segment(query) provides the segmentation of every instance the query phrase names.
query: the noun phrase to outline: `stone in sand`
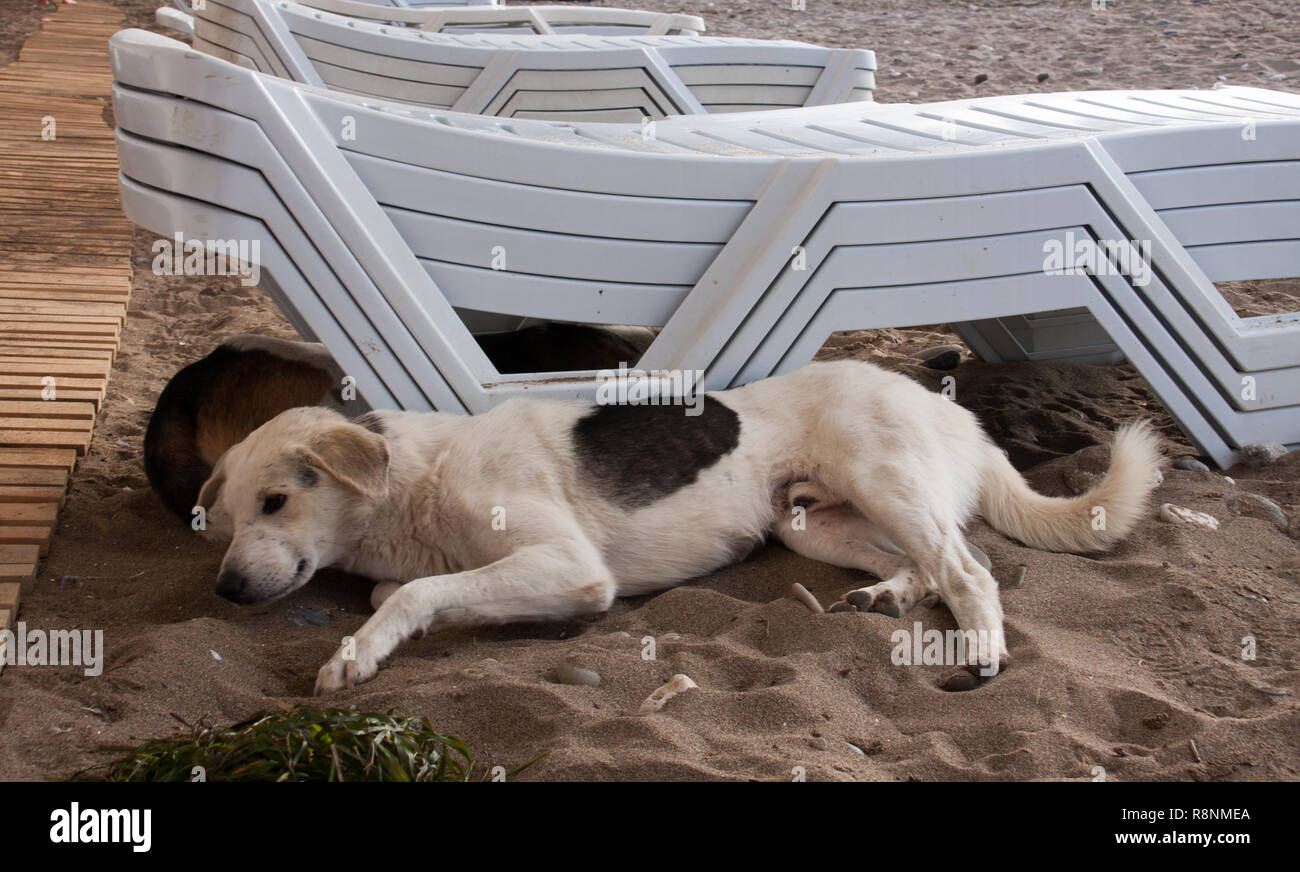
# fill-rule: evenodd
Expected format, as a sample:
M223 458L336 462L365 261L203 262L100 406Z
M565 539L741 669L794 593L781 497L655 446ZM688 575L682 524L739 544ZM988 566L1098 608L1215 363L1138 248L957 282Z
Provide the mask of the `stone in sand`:
M600 685L601 677L598 672L569 663L563 663L556 670L556 682L563 684L595 687Z
M680 673L675 675L666 683L654 691L641 705L639 710L642 714L660 711L668 701L674 697L691 689L699 688L697 684L686 675Z
M920 360L925 367L932 369L944 371L956 368L960 364L962 346L954 344L947 344L928 348L911 355L913 359Z
M1288 528L1288 520L1283 510L1273 501L1258 494L1248 492L1231 494L1225 501L1229 508L1238 515L1264 520L1273 523L1279 530L1286 532Z
M1254 468L1260 468L1269 466L1288 453L1288 449L1280 443L1272 442L1270 443L1258 443L1245 446L1239 452L1242 464Z
M1174 467L1181 470L1186 470L1209 471L1209 467L1198 459L1191 457L1184 456L1176 459L1173 464Z
M793 596L815 614L823 614L825 610L817 599L801 584L795 582L792 586L792 592Z
M312 608L302 607L290 613L285 619L294 627L303 627L308 625L320 627L328 625L330 621L329 614L323 610Z
M1160 507L1159 514L1160 519L1170 523L1179 524L1187 524L1200 527L1206 530L1213 531L1218 529L1220 525L1218 520L1209 514L1174 505L1170 503L1165 503Z

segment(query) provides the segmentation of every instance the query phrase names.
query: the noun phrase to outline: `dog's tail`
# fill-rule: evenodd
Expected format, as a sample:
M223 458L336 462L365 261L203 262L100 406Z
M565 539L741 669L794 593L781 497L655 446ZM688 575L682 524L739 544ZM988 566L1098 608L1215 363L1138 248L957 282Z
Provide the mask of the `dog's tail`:
M1045 550L1082 553L1106 550L1129 534L1141 516L1157 483L1157 474L1163 460L1159 447L1159 438L1147 422L1122 426L1117 433L1112 448L1110 466L1104 478L1087 492L1075 497L1048 497L1033 491L1001 451L991 446L983 476L981 512L995 529L1032 547Z

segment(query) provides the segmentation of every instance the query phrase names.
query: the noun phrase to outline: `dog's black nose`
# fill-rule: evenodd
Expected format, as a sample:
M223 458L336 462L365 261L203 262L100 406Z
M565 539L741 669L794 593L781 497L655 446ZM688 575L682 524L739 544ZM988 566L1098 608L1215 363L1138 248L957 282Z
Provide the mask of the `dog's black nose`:
M244 589L247 581L246 577L237 571L227 569L220 574L215 591L218 595L232 602L239 604L244 603Z

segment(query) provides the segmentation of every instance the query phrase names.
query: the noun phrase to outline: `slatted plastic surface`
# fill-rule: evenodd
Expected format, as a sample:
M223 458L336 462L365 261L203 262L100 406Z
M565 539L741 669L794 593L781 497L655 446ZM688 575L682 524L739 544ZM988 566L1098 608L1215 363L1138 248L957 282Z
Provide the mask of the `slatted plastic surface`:
M18 585L33 578L39 557L46 552L72 468L89 446L97 408L102 401L130 296L132 227L120 210L113 132L103 120L112 83L106 39L121 26L121 12L100 2L55 6L20 52L17 61L0 70L0 623L13 619Z
M348 17L431 32L483 32L517 34L529 33L542 34L571 33L610 35L695 35L705 32L704 19L693 15L599 6L532 4L525 6L445 6L434 8L379 6L359 0L302 0L302 5ZM194 17L188 3L182 1L157 10L158 24L193 35Z
M431 33L415 28L353 18L282 0L210 0L195 15L193 46L222 59L269 74L348 93L395 100L423 106L515 118L623 122L681 114L719 113L870 100L874 83L875 54L861 50L832 49L790 41L666 35L611 36L562 32L549 35L453 32Z

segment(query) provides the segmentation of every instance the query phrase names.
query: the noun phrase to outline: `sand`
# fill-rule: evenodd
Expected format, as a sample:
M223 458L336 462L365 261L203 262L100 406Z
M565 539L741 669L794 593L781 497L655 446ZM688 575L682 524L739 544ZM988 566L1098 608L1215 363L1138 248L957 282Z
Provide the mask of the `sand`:
M865 582L861 573L817 565L772 545L734 566L676 590L618 602L608 614L563 624L523 625L439 634L404 646L377 679L330 702L427 714L437 728L463 737L486 765L513 766L549 750L521 779L759 779L764 780L1093 779L1099 766L1110 780L1295 779L1300 772L1300 663L1297 658L1300 453L1268 468L1228 472L1169 469L1155 499L1211 513L1223 524L1214 532L1147 519L1129 541L1102 557L1050 554L1022 547L976 522L969 538L988 553L1001 586L1013 667L974 692L946 693L937 686L950 667L892 665L890 636L899 627L952 628L946 608L922 605L903 618L812 613L788 594L797 581L826 604ZM328 572L281 604L249 609L231 606L211 593L222 552L167 514L147 486L141 466L141 440L153 402L171 374L233 332L293 333L261 291L218 279L157 278L148 271L149 234L137 235L135 295L95 442L75 474L49 558L25 593L22 617L30 627L103 629L107 653L102 677L85 677L78 668L7 668L0 678L0 779L64 778L106 759L104 748L175 732L178 719L232 722L279 701L308 702L316 669L369 614L367 581ZM640 7L703 13L714 34L793 38L878 51L882 101L1085 88L1211 86L1219 74L1236 83L1295 90L1300 74L1275 83L1268 76L1300 70L1300 12L1290 0L1126 1L1099 13L1083 0L965 4L924 0L867 3L809 0L806 13L778 3L641 1ZM1107 433L1118 422L1142 415L1155 419L1175 456L1193 453L1131 366L984 365L966 355L954 374L958 401L972 408L1038 488L1066 494L1071 469L1095 469ZM940 374L918 367L909 354L956 338L941 327L833 336L823 356L868 358L937 387ZM1300 310L1300 282L1234 285L1226 295L1242 313ZM1289 533L1228 506L1242 492L1268 496L1292 518ZM643 699L678 672L699 684L649 716L636 713ZM37 21L22 2L0 10L6 51ZM598 687L559 685L554 671L566 662L600 672ZM131 23L151 22L153 4L130 0ZM1256 639L1256 660L1242 659L1243 637Z

